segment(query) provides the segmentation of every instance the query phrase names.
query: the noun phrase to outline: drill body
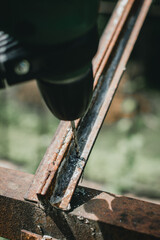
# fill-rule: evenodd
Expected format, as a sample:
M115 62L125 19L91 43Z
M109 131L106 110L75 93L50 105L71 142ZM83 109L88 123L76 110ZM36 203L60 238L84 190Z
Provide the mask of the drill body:
M9 85L19 83L33 79L36 79L41 93L48 107L55 116L62 120L74 120L82 116L87 109L92 95L93 81L92 66L91 62L98 48L98 40L97 25L96 25L99 0L63 0L59 1L49 0L37 0L33 1L29 0L7 0L1 4L0 27L0 88L5 87L5 79Z

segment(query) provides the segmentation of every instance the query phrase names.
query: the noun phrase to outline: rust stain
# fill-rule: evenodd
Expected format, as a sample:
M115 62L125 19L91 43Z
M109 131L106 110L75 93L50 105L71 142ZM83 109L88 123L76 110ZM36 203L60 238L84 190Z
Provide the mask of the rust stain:
M49 147L37 172L34 180L27 194L26 199L31 200L37 200L36 194L44 196L49 192L51 195L51 202L54 206L59 207L66 211L69 207L69 203L72 197L85 165L95 141L97 135L112 101L120 80L125 68L126 64L143 23L152 0L142 1L138 2L137 0L135 5L133 0L122 0L119 1L108 25L105 30L100 43L99 51L93 62L95 81L95 89L92 103L91 104L90 110L95 109L95 119L90 119L89 112L81 121L81 125L79 125L79 120L76 121L76 126L79 132L83 131L83 134L79 134L80 152L80 158L77 157L73 149L73 132L72 134L70 123L62 122L59 127L50 146ZM114 49L114 46L124 40L120 34L127 21L132 21L131 17L128 17L133 6L132 14L140 8L142 2L142 8L131 33L129 40L126 45L120 61L116 67L113 64L113 69L115 68L114 76L110 77L105 88L106 88L105 99L100 108L101 100L97 102L97 97L102 88L103 78L99 78L103 71L110 55ZM120 35L120 42L117 43L117 40ZM111 31L111 26L115 29ZM86 126L86 128L82 126Z
M8 180L3 184L6 191L4 195L0 195L0 210L1 214L0 223L0 235L12 240L21 240L21 230L25 225L25 230L29 231L30 236L38 237L51 236L60 239L73 239L73 235L77 239L100 239L100 233L102 237L110 236L111 239L151 240L151 239L155 240L160 238L160 205L131 198L122 196L116 196L116 195L82 187L78 187L72 199L72 205L75 207L69 212L60 211L47 205L42 209L35 204L26 201L22 199L22 195L25 188L29 186L29 182L23 180L16 193L16 197L12 198L12 193L8 188L10 182L18 183L23 173L7 169L0 169L0 176L4 179L3 175L5 176L8 172ZM14 179L11 175L18 175ZM27 179L31 178L30 177L29 173Z
M68 132L70 128L70 123L62 121L59 126L50 146L49 147L35 175L35 177L25 197L28 200L34 201L38 201L37 194L45 195L47 192L60 165L63 160L64 156L66 155L73 136L72 132ZM117 38L124 23L135 0L123 1L125 0L120 0L117 5L112 15L111 19L104 32L101 38L98 52L93 61L93 70L95 79L94 88L99 80L98 79L102 72L110 53L114 46ZM78 125L80 120L76 120L76 128ZM107 59L105 59L107 54ZM67 137L67 141L65 140ZM115 21L116 18L116 23ZM118 27L118 32L117 30Z

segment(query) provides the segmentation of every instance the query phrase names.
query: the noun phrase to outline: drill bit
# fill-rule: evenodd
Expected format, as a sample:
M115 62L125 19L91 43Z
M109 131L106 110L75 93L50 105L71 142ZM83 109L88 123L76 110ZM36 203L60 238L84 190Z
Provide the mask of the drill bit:
M80 154L79 149L78 141L77 137L77 133L75 125L75 122L73 121L71 121L71 125L73 133L74 143L76 151L77 156L79 157Z

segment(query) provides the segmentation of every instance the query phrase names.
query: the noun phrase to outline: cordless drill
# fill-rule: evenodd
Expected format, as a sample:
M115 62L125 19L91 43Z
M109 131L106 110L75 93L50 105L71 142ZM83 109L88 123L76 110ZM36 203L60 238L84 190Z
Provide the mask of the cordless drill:
M97 50L98 42L97 23L96 25L99 0L18 0L6 0L1 2L0 27L0 88L4 88L6 84L12 85L33 79L36 79L41 93L47 105L53 114L58 118L62 120L68 120L72 121L83 116L87 109L92 96L93 82L92 66L91 62Z

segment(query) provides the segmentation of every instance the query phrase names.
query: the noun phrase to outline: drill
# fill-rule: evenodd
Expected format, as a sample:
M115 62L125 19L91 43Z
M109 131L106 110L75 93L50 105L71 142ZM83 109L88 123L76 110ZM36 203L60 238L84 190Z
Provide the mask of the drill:
M34 79L36 80L42 96L48 107L55 116L61 120L67 120L72 121L83 116L89 105L92 95L93 84L92 59L96 53L98 47L97 16L99 0L62 0L58 1L52 0L6 0L1 3L0 26L0 88L5 88L6 84L11 85Z

